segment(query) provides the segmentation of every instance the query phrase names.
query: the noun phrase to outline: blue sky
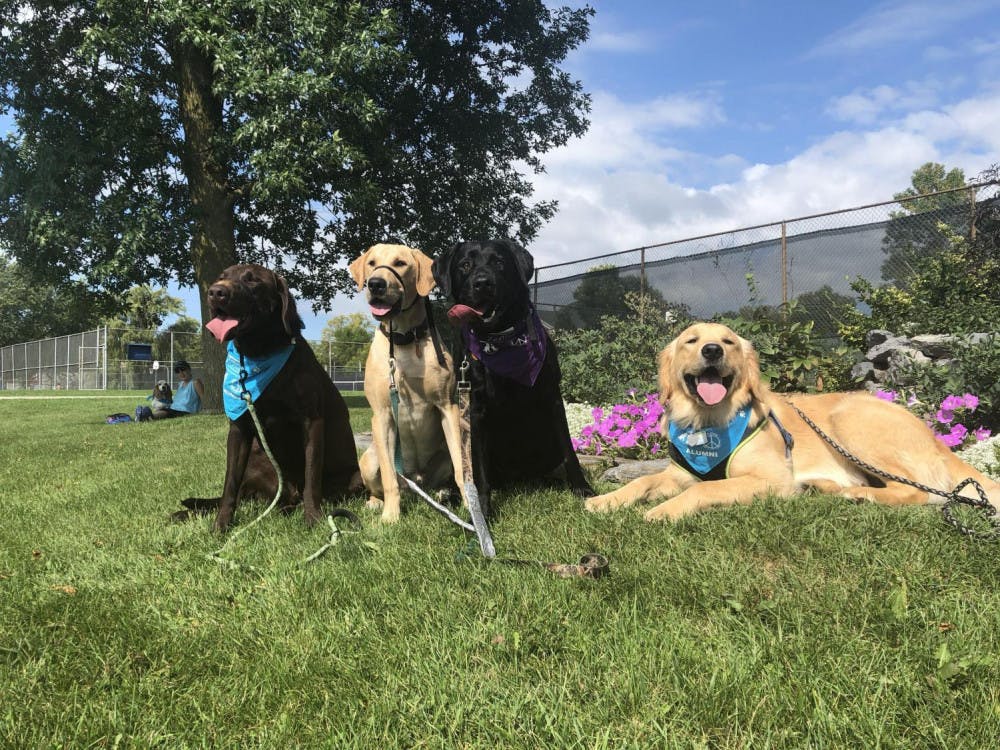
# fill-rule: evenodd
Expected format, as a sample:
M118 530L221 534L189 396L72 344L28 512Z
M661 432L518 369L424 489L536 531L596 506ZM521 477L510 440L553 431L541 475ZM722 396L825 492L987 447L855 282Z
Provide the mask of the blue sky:
M530 246L539 266L712 232L884 200L908 186L912 170L930 160L961 168L971 178L1000 158L1000 0L891 0L887 2L756 2L739 0L675 3L658 0L595 0L591 39L568 59L567 66L594 98L589 134L544 157L547 172L534 178L537 199L558 199L561 209ZM331 312L307 316L306 336L317 339L330 314L367 310L359 298L333 299ZM197 294L173 288L197 318ZM572 0L550 0L549 5L580 5Z

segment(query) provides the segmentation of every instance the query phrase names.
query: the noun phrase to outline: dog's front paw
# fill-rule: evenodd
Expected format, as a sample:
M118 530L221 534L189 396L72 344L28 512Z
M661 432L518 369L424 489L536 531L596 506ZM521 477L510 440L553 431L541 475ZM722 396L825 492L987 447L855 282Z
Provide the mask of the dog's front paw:
M379 498L371 495L366 503L366 508L376 511L381 510L383 506L383 501Z
M585 484L574 486L571 487L571 492L576 496L584 499L593 497L597 494L590 485L585 483Z
M695 509L684 503L673 500L669 500L659 504L647 511L644 515L644 520L648 522L661 522L665 521L670 522L676 521L683 517L693 513Z
M590 512L608 512L616 509L625 504L625 500L619 496L617 492L613 492L607 494L595 496L586 501L584 505L585 509Z
M394 524L398 522L400 518L400 513L399 508L391 509L387 506L383 510L380 519L382 523L389 524Z

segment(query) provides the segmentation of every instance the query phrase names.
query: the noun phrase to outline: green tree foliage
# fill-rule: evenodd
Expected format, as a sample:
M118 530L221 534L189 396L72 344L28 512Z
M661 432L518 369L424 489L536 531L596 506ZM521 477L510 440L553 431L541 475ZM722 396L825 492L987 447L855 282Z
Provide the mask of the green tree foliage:
M838 326L843 319L855 306L853 297L837 293L827 284L818 289L795 297L796 304L789 312L789 321L794 322L813 322L813 335L821 338L835 339L838 335Z
M877 287L860 277L850 284L870 313L852 309L844 318L839 328L842 339L853 348L863 351L866 333L873 329L884 329L900 335L935 334L962 334L995 330L1000 314L1000 298L995 280L1000 276L1000 258L990 257L977 249L978 243L991 241L986 232L979 233L977 243L952 232L945 224L938 228L946 243L946 250L917 261L907 288L890 285Z
M881 272L883 280L905 289L920 260L928 256L946 250L948 237L939 230L941 223L959 233L966 233L970 225L973 209L968 191L959 190L966 185L964 172L957 168L946 170L944 165L928 162L916 169L912 174L910 187L893 195L894 199L901 201L901 210L892 213L883 242L883 251L886 255Z
M132 287L123 297L122 312L118 315L103 322L108 328L108 360L121 360L126 358L126 343L154 343L158 329L168 315L183 312L185 308L181 300L170 295L164 289L154 289L147 285ZM163 356L165 352L158 352L156 356Z
M351 313L332 317L324 327L321 338L323 344L321 361L331 360L333 365L340 367L363 367L368 354L375 326L370 316L363 313Z
M187 316L180 316L174 322L158 331L155 335L153 341L153 354L156 359L168 363L185 360L190 363L201 362L203 357L201 347L201 325L199 321Z
M602 318L609 315L627 318L634 311L627 299L628 294L640 294L646 296L648 304L661 309L660 316L668 309L678 307L669 305L657 289L649 288L643 289L642 279L638 276L621 276L620 269L611 263L592 267L587 270L573 292L573 302L562 307L556 315L556 326L562 329L595 328L599 326Z
M70 282L57 286L32 277L29 271L0 252L0 346L80 332L96 326L101 316L100 300L89 294L84 286L78 282Z
M396 238L432 253L459 237L510 236L527 243L556 208L551 202L530 203L532 186L518 164L540 171L539 155L585 132L589 99L559 65L587 37L592 9L550 9L541 1L450 0L349 2L193 0L0 0L0 112L12 114L18 131L0 145L0 241L35 272L60 280L82 273L92 288L119 293L138 283L196 283L202 295L223 268L240 259L281 268L299 294L322 302L351 285L337 262L379 239ZM208 381L221 379L223 350L206 346Z

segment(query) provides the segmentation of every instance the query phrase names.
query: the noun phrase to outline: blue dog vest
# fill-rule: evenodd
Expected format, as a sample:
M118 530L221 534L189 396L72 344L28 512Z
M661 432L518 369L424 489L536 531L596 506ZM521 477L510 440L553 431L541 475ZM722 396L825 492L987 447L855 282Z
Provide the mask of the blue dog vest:
M234 341L229 341L227 348L226 368L223 384L223 400L225 412L230 420L235 421L247 411L247 404L243 397L244 387L250 394L254 404L284 366L294 349L293 345L280 349L264 357L256 358L242 357L236 347ZM241 369L247 372L245 382L240 381Z

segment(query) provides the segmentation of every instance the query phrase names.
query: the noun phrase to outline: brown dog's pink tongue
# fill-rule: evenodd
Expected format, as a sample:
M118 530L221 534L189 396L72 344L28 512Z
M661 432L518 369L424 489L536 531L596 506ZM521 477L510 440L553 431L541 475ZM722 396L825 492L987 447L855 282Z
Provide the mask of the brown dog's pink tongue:
M212 319L205 326L219 342L224 342L226 334L233 328L237 326L239 321L233 318L225 318L220 316Z
M727 391L720 378L711 376L703 376L699 378L697 385L697 392L704 402L709 405L714 405L719 403L725 398Z
M483 318L483 313L468 306L463 304L456 304L449 309L447 314L451 323L458 325Z
M380 317L387 314L392 310L391 306L376 304L370 304L370 311L372 315L376 317Z

